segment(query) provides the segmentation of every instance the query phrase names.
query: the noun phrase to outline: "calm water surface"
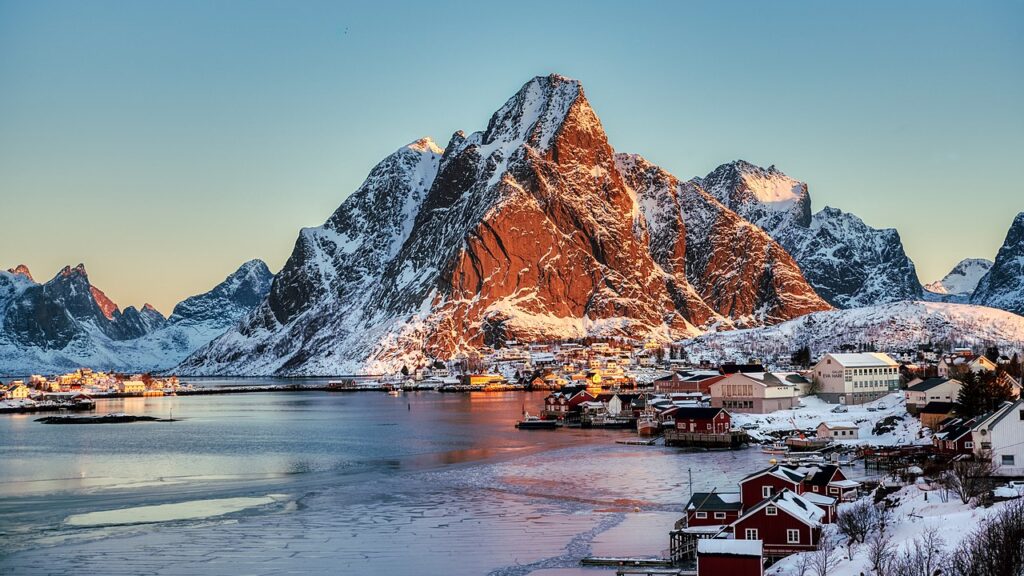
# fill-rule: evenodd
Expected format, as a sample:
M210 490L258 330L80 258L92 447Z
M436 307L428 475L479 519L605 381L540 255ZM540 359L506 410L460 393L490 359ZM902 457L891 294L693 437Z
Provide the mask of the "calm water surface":
M577 567L584 555L658 555L668 547L668 531L688 497L688 469L693 471L694 490L734 486L737 479L766 463L758 450L685 454L674 449L615 445L630 432L593 430L519 431L512 426L524 408L538 410L544 393L445 394L425 392L392 397L382 393L275 392L224 395L100 400L96 412L123 412L175 418L179 421L107 425L53 426L34 422L36 415L0 415L0 574L269 574L306 573L419 574L531 574L546 576L607 573ZM239 385L233 381L206 381L205 386Z

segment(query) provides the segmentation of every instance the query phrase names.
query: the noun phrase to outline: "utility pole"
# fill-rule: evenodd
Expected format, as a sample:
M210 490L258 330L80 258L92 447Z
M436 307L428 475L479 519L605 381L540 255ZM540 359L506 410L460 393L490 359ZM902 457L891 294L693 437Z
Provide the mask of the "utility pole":
M692 468L688 468L688 476L689 496L691 500L693 496L692 475Z

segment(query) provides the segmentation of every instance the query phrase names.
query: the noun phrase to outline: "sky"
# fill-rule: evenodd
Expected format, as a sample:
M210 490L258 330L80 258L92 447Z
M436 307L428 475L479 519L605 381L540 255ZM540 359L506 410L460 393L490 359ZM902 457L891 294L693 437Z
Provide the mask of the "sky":
M246 260L262 257L275 272L285 262L301 227L320 226L383 156L425 135L444 145L456 130L483 130L491 113L533 76L555 72L580 79L616 150L641 154L686 179L738 158L776 167L809 185L815 212L827 205L855 213L873 227L897 227L923 283L938 279L963 257L994 257L1015 214L1024 209L1021 161L1024 156L1024 2L736 2L433 2L385 3L220 1L134 2L0 1L0 268L26 263L39 281L49 279L65 264L85 263L92 281L123 307L149 302L167 314L182 298L208 290Z

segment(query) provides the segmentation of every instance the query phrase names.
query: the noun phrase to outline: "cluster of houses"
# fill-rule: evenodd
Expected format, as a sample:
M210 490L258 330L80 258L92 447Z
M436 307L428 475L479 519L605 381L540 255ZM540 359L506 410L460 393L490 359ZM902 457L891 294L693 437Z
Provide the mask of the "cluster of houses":
M739 480L738 492L719 492L693 493L685 509L686 516L680 520L670 536L672 560L679 562L696 557L698 576L710 576L720 574L761 575L766 561L774 561L791 554L817 549L823 526L834 521L838 503L856 499L861 484L847 478L840 466L832 464L796 467L775 464Z
M37 400L110 395L114 394L121 395L156 396L177 392L181 386L177 377L157 378L142 375L128 376L82 368L72 372L54 376L49 378L41 375L32 375L26 380L19 379L0 386L3 400L26 402Z

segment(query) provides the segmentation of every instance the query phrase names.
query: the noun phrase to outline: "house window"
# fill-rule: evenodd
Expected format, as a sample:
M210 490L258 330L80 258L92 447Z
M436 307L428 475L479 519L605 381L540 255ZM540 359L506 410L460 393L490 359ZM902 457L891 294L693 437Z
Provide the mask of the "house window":
M1001 464L1005 466L1015 466L1015 460L1014 455L1001 455Z
M798 529L787 529L787 543L792 544L796 544L800 543L800 534Z
M838 488L834 487L830 487L829 489L829 493L833 494L837 494L839 492Z
M706 519L707 517L707 513L705 512L696 512L695 517L698 519Z
M973 447L973 442L971 441L966 441L964 444L965 449L972 449Z
M772 493L772 487L770 486L762 486L762 496L763 498L767 498L771 497Z
M750 540L758 540L758 530L753 528L749 528L745 530L745 539Z
M813 486L812 488L813 492L817 493L819 491L819 487L817 486Z
M774 506L770 506L766 507L766 515L772 516L776 516L777 514L777 508Z
M715 512L714 515L715 519L725 519L726 517L726 513L724 512Z

